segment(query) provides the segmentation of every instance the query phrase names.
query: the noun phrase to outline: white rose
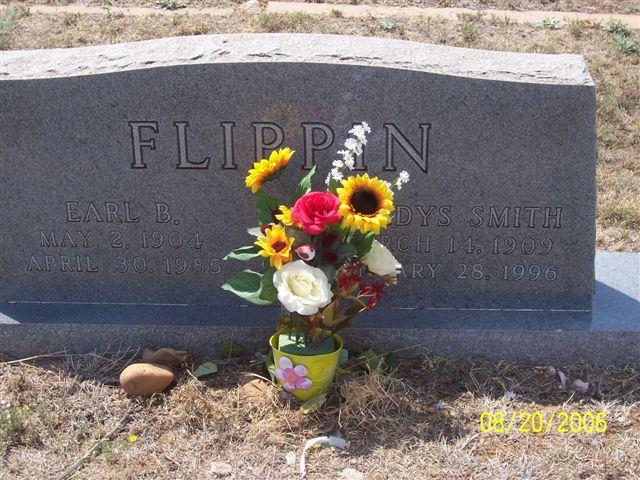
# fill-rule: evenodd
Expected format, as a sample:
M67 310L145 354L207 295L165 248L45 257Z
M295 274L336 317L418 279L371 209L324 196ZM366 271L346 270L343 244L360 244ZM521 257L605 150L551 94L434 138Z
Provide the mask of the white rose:
M329 282L324 272L317 268L310 266L301 260L284 264L281 269L276 271L273 277L273 282L278 292L278 299L289 312L296 312L302 315L311 315L317 313L319 309L329 304L333 296Z
M391 274L396 275L398 270L402 268L402 265L398 262L390 251L375 239L370 250L362 259L363 262L372 273L382 276L391 275Z

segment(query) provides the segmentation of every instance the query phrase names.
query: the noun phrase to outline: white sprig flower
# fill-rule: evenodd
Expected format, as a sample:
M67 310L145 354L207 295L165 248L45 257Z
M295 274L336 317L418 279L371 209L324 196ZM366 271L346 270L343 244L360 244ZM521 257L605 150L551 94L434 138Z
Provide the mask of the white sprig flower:
M355 125L350 131L349 129L349 133L359 138L364 137L365 135L364 127L361 125Z
M358 140L354 138L349 138L348 137L344 144L345 148L350 151L355 153L360 146Z
M339 181L343 179L343 174L339 169L335 168L331 170L331 177L334 179Z
M345 160L345 164L349 170L353 170L355 166L355 162L353 158L354 157L349 157L349 159Z
M353 155L349 150L342 150L337 153L342 156L344 163L346 164L348 160L352 159Z
M355 126L349 131L357 140L359 142L363 145L367 143L366 134L364 127L360 124Z
M332 180L341 181L344 177L343 169L346 167L350 170L354 170L355 166L355 157L363 154L363 147L367 142L366 134L372 131L369 126L365 121L360 124L354 125L348 132L353 136L346 139L344 145L345 149L336 152L343 159L337 159L332 162L333 167L326 179L325 183L329 185ZM398 179L394 184L398 183Z
M403 184L404 184L408 183L410 175L407 171L401 171L397 179L393 182L393 186L399 191L401 190Z

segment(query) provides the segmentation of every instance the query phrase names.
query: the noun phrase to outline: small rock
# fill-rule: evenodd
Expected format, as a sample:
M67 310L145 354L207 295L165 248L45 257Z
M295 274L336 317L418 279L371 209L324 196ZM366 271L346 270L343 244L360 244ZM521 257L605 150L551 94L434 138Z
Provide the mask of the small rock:
M241 7L245 12L250 13L260 13L261 9L262 9L260 3L256 0L249 0L241 5Z
M120 375L120 383L125 392L129 395L138 396L149 396L155 393L164 391L174 380L174 375L170 368L163 365L148 363L138 363L127 366Z
M142 362L158 364L176 368L181 366L188 358L190 354L186 351L177 350L167 347L163 347L156 350L145 348L142 355Z
M232 472L232 467L230 464L222 462L215 462L211 465L210 472L213 474L219 476L229 476Z
M340 480L363 480L364 476L364 474L363 473L351 468L347 468L342 471L340 478Z
M290 451L285 455L286 464L291 467L295 466L296 460L296 454L294 451Z

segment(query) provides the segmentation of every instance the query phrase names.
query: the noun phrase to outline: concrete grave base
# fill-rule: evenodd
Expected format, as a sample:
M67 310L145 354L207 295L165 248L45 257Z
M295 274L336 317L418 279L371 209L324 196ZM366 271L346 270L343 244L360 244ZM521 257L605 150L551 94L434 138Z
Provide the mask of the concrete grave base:
M482 356L492 360L505 360L549 364L581 362L604 364L640 364L640 254L598 252L596 256L596 289L592 311L572 311L412 309L380 309L361 316L346 334L347 347L353 351L370 346L381 352L397 350L400 355L428 353L457 357ZM227 308L202 306L24 303L3 305L0 314L0 352L15 358L66 350L71 353L108 352L166 346L188 350L197 355L213 355L223 341L238 340L253 350L263 347L272 332L279 309L268 307Z

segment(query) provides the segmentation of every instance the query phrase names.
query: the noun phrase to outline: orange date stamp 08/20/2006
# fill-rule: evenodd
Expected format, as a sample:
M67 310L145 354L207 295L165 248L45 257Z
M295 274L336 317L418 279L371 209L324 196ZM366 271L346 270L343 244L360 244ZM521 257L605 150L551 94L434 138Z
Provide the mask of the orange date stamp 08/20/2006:
M558 434L579 433L589 434L606 432L607 428L606 412L602 411L596 413L588 411L586 412L574 411L555 410L550 413L539 411L532 412L516 411L506 414L500 411L491 412L486 411L481 414L479 420L480 432L501 434L512 432L542 434L560 433Z

